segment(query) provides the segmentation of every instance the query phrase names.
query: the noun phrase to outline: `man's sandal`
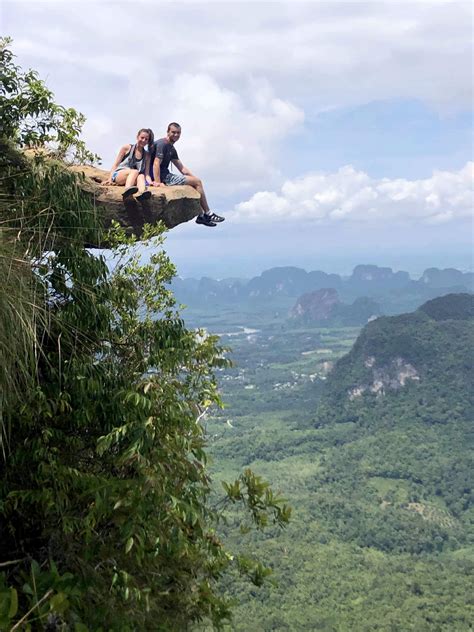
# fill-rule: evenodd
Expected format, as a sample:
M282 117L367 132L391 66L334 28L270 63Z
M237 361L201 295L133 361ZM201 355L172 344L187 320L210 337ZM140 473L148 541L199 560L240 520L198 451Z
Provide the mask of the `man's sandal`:
M219 223L225 221L225 218L214 213L208 213L204 215L212 222Z
M209 215L207 214L203 214L198 216L197 215L196 222L197 224L201 224L210 227L215 227L216 223L211 220Z

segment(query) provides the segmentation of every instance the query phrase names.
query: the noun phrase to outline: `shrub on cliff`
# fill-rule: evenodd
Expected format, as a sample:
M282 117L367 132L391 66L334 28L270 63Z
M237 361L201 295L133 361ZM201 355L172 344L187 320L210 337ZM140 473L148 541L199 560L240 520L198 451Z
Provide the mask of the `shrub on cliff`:
M57 149L83 154L88 151L78 140L83 118L73 110L60 108L34 72L24 73L15 65L6 41L0 47L2 65L0 115L8 114L0 142L3 148L0 206L0 259L4 270L18 271L0 290L0 344L9 364L9 377L0 373L0 428L3 453L0 457L0 629L143 630L184 630L192 622L207 619L217 627L229 616L229 603L219 595L218 580L233 565L258 585L269 571L256 561L231 556L215 532L226 504L243 504L259 529L269 521L284 526L290 511L266 484L249 470L229 486L217 509L211 502L211 482L206 465L205 434L200 419L211 404L221 404L213 371L227 363L215 337L186 329L167 286L176 270L162 249L163 229L147 227L143 238L155 240L156 252L144 266L132 243L117 227L112 232L114 265L111 273L102 254L88 251L83 245L102 230L98 214L72 174L58 164L39 156L26 162L17 150L26 144L55 143Z

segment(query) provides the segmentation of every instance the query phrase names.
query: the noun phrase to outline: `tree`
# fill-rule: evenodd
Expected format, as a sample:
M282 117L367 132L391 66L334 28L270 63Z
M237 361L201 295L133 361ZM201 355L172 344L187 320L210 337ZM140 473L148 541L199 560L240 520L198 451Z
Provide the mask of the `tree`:
M230 615L229 602L218 594L218 581L231 566L236 566L258 586L269 572L257 561L231 556L216 533L225 505L244 504L258 529L268 522L285 525L291 510L250 470L226 488L226 497L215 507L211 501L212 483L206 465L206 436L200 420L211 405L221 405L214 370L229 363L215 336L186 329L167 285L176 271L163 250L163 227L145 227L144 240L154 240L155 254L143 265L134 241L116 225L107 238L115 244L112 271L101 253L87 251L82 244L103 234L99 214L80 186L80 179L61 164L40 154L26 160L18 149L30 144L54 143L60 154L88 155L79 137L83 116L55 104L52 95L34 72L23 73L14 63L6 41L0 47L2 62L0 114L6 122L1 134L3 172L0 212L0 261L5 268L16 262L25 279L21 285L16 277L0 293L0 344L14 374L15 396L5 376L0 384L2 407L2 447L0 495L0 628L18 629L129 630L184 630L193 622L208 618L217 628ZM7 303L26 308L6 311Z

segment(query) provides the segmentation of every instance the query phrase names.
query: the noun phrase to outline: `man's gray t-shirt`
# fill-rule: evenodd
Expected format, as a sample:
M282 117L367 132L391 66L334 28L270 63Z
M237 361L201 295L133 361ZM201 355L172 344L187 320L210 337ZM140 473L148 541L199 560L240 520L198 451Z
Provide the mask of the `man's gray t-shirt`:
M167 138L163 138L153 142L152 157L152 164L155 157L160 158L160 181L164 182L165 178L169 173L169 169L168 168L171 161L179 159L177 152L173 144L169 142Z

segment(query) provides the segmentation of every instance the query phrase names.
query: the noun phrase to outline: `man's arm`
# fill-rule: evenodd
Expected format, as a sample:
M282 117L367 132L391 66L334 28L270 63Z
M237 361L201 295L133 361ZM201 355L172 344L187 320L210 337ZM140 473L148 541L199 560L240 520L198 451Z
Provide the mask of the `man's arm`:
M153 180L151 184L151 185L156 187L160 186L163 186L163 184L160 180L160 166L161 162L160 157L156 156L153 162Z
M150 175L150 165L151 155L149 151L145 151L145 165L144 169L145 181L146 185L151 180Z
M183 164L179 159L175 159L171 161L176 167L183 175L191 176L195 175L185 166Z

